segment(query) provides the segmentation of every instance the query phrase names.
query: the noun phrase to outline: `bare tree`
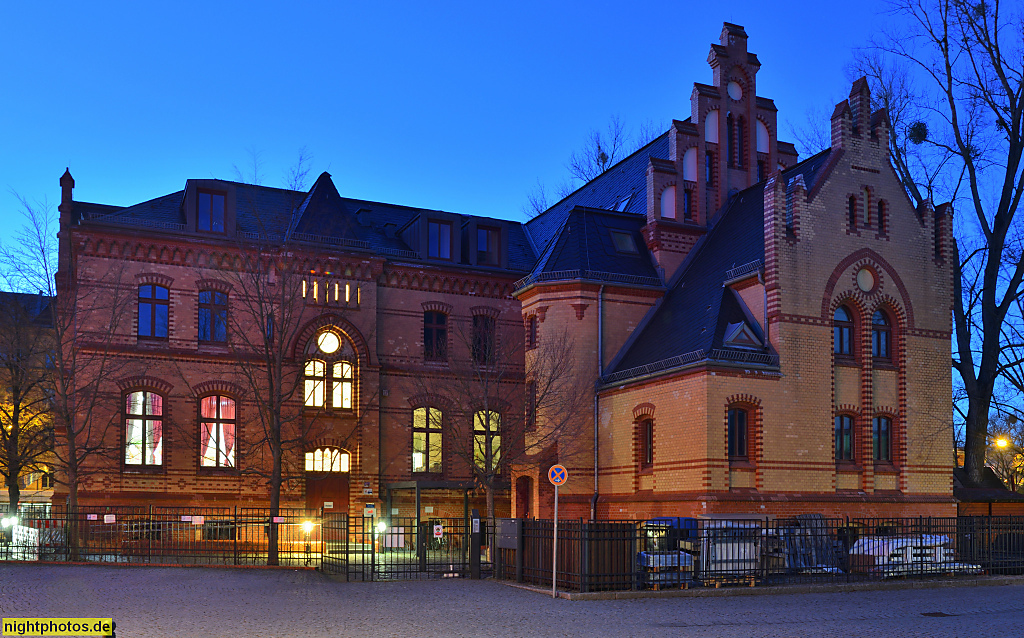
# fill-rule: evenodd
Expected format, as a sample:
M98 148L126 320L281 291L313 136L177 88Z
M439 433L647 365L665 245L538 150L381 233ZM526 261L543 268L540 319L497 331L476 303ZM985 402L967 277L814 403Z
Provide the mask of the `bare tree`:
M987 450L987 464L1011 491L1021 491L1024 486L1024 423L1014 414L1008 414L992 419L992 438Z
M555 448L565 458L571 457L584 430L590 388L577 369L574 342L569 333L546 340L527 352L519 332L505 331L499 335L494 318L476 315L471 321L462 321L453 326L454 351L449 358L449 374L420 378L418 382L423 392L437 398L447 413L449 449L486 492L486 516L493 521L495 493L507 485L513 466L529 462Z
M967 398L965 425L965 468L973 481L981 480L994 395L1004 369L1004 326L1014 315L1024 279L1024 253L1021 249L1022 236L1016 214L1024 188L1021 160L1024 147L1024 17L1019 4L955 0L893 0L892 11L900 19L898 30L889 31L872 50L879 55L861 60L894 119L889 152L909 196L921 203L938 195L953 200L958 209L966 212L956 232L953 318L955 331L953 367L962 379Z
M53 341L50 333L49 300L41 295L3 293L0 297L0 473L8 490L10 514L17 512L21 483L27 473L41 470L52 449L52 424L49 413L49 399L46 383Z
M54 432L52 453L55 464L54 481L68 488L67 508L70 513L77 513L79 489L89 476L102 471L104 462L113 458L116 452L108 443L109 434L118 427L120 411L109 411L110 394L106 385L109 379L118 377L123 364L114 354L114 345L118 327L131 311L134 297L124 284L124 262L111 258L107 268L88 285L79 284L75 255L78 246L72 239L74 228L68 227L59 239L57 218L45 204L35 205L21 198L25 223L14 244L5 247L2 255L3 265L9 281L19 290L40 291L48 298L50 345L43 388L48 400L48 415ZM76 534L73 528L68 530L72 557L77 555ZM60 248L57 241L66 242Z

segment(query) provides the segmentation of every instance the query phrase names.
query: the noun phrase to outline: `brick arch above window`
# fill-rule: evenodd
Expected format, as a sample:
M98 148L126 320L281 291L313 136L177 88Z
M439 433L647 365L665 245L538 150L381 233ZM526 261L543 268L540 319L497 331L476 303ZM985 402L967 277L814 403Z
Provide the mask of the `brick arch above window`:
M655 407L652 403L642 403L635 406L632 410L634 421L639 421L647 419L654 419Z
M349 454L351 459L352 454L345 446L342 439L328 435L311 440L306 446L305 452L312 452L324 448L332 448L337 449L343 453Z
M834 411L836 415L841 414L848 414L857 417L861 416L861 410L858 405L850 404L841 404L836 407Z
M160 273L140 273L135 276L135 284L140 285L155 284L170 289L175 279Z
M831 314L834 310L833 301L838 283L843 280L849 269L860 262L872 264L879 275L885 274L895 287L898 294L896 298L885 295L881 295L875 299L893 299L898 302L895 306L902 309L901 313L905 320L905 328L914 329L914 315L909 293L896 270L878 253L868 248L863 248L852 253L838 263L827 282L823 295L821 309L821 319L831 321ZM839 294L859 299L866 306L878 303L878 300L868 304L864 301L865 297L862 293L851 291L846 291Z
M500 314L500 310L496 308L488 306L475 306L470 309L472 316L485 316L497 319Z
M762 404L760 399L756 396L743 393L730 396L726 400L727 407L741 407L745 406L760 409Z
M139 376L124 377L116 381L119 388L122 392L135 389L149 389L161 394L168 394L173 388L172 384L159 378L146 375L137 375Z
M212 290L226 294L230 294L233 288L232 284L223 280L217 279L201 279L196 282L196 288L201 291L204 290Z
M453 305L438 301L422 302L422 308L424 312L439 312L448 315L452 313Z
M192 386L192 393L196 396L203 396L215 394L225 395L239 398L245 394L245 391L242 387L230 382L222 380L210 380Z
M875 305L870 308L870 314L873 315L875 311L882 310L892 322L894 328L901 328L907 323L907 317L905 312L903 312L898 300L888 295L880 295L876 301Z
M452 403L449 398L433 393L426 392L407 397L407 401L410 407L414 408L425 407L435 407L439 409L443 412L451 412L453 409Z

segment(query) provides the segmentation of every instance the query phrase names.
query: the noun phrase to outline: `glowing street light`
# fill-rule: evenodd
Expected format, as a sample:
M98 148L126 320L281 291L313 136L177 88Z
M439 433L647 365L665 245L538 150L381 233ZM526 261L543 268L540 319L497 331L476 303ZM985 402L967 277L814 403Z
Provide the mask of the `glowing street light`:
M1008 446L1009 445L1009 441L1005 438L1004 437L1000 437L995 440L995 442L996 446L1000 448L1004 448Z
M312 532L314 525L313 521L307 521L302 522L302 528L305 534L308 535Z

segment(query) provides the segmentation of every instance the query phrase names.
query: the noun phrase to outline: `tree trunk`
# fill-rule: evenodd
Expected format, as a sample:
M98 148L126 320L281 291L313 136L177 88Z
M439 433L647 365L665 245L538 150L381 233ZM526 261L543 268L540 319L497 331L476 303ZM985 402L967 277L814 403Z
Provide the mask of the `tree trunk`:
M15 515L18 510L18 506L20 499L20 487L18 484L18 477L12 472L11 476L7 478L7 485L9 496L8 515Z
M78 483L77 464L72 456L71 462L65 470L65 475L69 490L65 515L67 524L67 544L70 561L77 561L79 557L79 525L78 512L79 508L78 499Z
M279 565L279 546L278 524L273 520L280 515L280 496L282 481L281 452L279 446L274 445L273 453L273 466L270 481L270 522L268 538L268 565Z
M970 397L965 425L966 435L964 453L964 468L968 476L976 485L980 485L986 457L988 429L988 417L991 394L982 392Z

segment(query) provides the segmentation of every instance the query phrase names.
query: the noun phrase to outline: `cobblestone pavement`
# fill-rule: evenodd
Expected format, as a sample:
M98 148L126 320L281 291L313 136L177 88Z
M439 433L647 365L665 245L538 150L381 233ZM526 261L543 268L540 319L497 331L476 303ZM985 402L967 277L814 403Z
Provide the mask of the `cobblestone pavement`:
M446 580L385 583L339 583L312 571L187 568L141 568L8 564L0 567L0 617L113 617L119 638L190 636L372 637L411 636L419 638L458 636L724 636L858 636L1020 636L1024 631L1024 585L692 598L567 601L489 581Z

